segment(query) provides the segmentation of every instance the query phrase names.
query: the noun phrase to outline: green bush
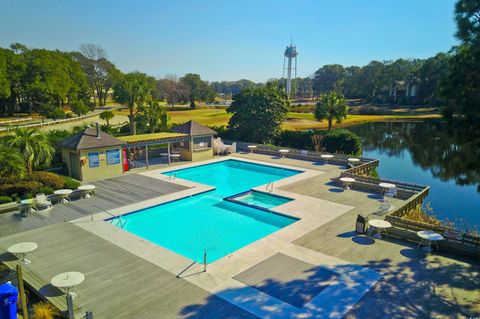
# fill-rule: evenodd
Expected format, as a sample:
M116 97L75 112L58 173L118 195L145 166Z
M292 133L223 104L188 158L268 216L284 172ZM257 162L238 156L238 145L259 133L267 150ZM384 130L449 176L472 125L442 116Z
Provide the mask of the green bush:
M67 112L69 113L65 113L65 117L68 118L72 118L76 117L74 113L72 112Z
M23 196L27 194L32 194L38 192L36 191L42 187L43 187L42 183L34 181L22 181L17 183L9 184L0 184L0 196L8 196L15 195L11 197Z
M68 189L76 190L74 189L76 189L81 185L80 182L77 181L69 177L64 177L64 183L63 188Z
M361 142L359 137L353 133L347 130L343 129L337 129L327 133L322 143L325 148L327 152L334 153L341 153L353 155L359 155L361 152Z
M54 189L53 188L48 186L46 186L39 188L37 191L37 193L42 193L46 195L50 195L54 193Z
M65 113L63 109L61 108L55 108L51 110L45 115L49 118L55 120L61 119L65 118Z
M12 197L8 196L0 196L0 204L2 204L9 203L13 201Z
M64 178L56 174L48 172L42 171L36 171L28 175L26 179L29 180L39 182L43 184L45 186L53 188L55 190L63 188L64 182Z
M311 139L312 135L317 134L323 134L323 132L317 132L313 130L297 131L292 131L286 130L281 132L281 134L274 139L274 144L280 146L289 147L298 149L311 150L315 150Z

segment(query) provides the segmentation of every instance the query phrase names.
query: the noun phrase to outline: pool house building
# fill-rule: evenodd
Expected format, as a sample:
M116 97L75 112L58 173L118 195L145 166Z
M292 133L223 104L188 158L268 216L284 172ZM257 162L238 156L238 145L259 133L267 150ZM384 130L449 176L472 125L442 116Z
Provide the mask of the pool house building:
M215 131L194 121L189 121L172 129L171 132L164 132L114 137L100 130L99 126L87 128L83 131L58 143L61 150L63 165L67 175L82 181L101 179L121 175L132 169L143 167L147 168L151 165L162 163L170 163L174 161L198 161L213 158L213 138L216 133Z

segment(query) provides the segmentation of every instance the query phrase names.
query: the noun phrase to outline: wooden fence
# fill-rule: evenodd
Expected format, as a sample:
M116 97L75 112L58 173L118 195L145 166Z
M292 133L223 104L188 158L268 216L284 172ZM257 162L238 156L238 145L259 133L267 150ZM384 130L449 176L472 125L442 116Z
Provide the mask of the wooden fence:
M385 220L389 221L394 227L388 232L393 235L405 239L418 242L419 238L416 233L419 231L429 230L443 235L445 240L438 242L439 247L443 250L446 250L455 253L460 253L475 256L480 256L480 236L474 233L461 231L441 225L437 226L400 217L391 214L386 216Z

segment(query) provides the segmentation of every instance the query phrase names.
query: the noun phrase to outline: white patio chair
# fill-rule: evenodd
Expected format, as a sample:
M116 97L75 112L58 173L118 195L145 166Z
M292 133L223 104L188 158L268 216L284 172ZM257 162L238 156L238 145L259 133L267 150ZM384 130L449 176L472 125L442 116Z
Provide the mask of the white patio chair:
M398 192L397 187L392 187L394 188L389 188L385 194L384 193L384 197L389 198L397 198L397 194Z
M41 193L40 193L36 195L36 208L39 210L44 210L48 209L52 207L52 202L48 199L47 198L45 194Z

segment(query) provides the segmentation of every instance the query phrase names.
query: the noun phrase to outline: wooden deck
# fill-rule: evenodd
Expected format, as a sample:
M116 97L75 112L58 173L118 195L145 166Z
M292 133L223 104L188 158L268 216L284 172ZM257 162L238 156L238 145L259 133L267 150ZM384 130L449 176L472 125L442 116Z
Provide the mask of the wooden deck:
M80 271L86 275L86 280L78 286L79 296L74 300L79 314L84 315L86 311L93 311L95 318L114 318L118 319L145 318L192 318L200 314L208 314L212 318L255 318L254 316L184 280L176 278L173 274L144 260L109 242L94 235L71 223L59 223L14 235L0 239L0 248L3 252L11 244L22 241L33 241L38 243L39 247L34 254L34 263L24 266L26 279L32 278L31 272L35 272L34 288L43 294L62 310L65 310L65 303L60 291L50 286L49 281L54 275L67 271ZM13 267L16 263L9 254L1 254L2 261Z
M115 208L124 206L156 197L186 189L185 187L175 184L163 181L137 174L132 174L94 182L93 183L96 187L95 195L88 199L78 199L66 204L55 204L51 210L27 215L23 215L16 211L8 213L0 214L0 237L6 236L28 230L78 218L101 211L102 209L109 210Z
M125 205L178 190L168 183L140 179L138 175L132 174L115 179L97 182L99 191L96 198L58 206L58 210L41 219L18 220L18 215L0 215L0 236L13 235L0 238L0 249L5 250L10 244L21 241L36 241L39 245L33 264L26 266L26 273L34 272L36 289L48 295L63 310L64 305L56 292L47 285L52 276L60 272L76 270L86 274L86 281L79 286L80 297L75 301L80 313L91 310L97 318L254 318L251 314L182 279L178 279L171 273L73 224L63 222L89 213L88 208L95 204L108 209ZM337 166L255 154L236 154L236 156L269 162L325 171L326 173L304 181L285 186L280 189L352 206L356 208L296 240L295 244L359 265L367 267L382 274L383 278L352 308L345 318L459 318L478 317L480 311L480 265L478 260L463 260L442 253L425 256L414 244L389 238L374 241L364 236L359 236L353 231L357 214L374 215L380 204L378 194L352 190L344 191L332 182L330 178L338 176L341 168ZM12 268L14 263L7 253L0 256ZM404 201L394 200L391 205L398 207ZM281 279L294 281L299 278L295 278Z
M308 180L286 186L281 189L356 207L350 211L295 241L295 244L366 267L381 273L383 277L345 317L350 318L461 318L478 317L480 310L480 260L462 259L455 255L436 253L426 256L415 243L389 238L374 241L366 236L358 236L354 231L357 214L371 215L376 213L379 204L378 195L354 190L343 192L330 182L330 178L339 175L339 168L332 165L315 165L310 162L287 159L278 159L263 155L243 154L238 156L308 168L325 170L329 173ZM402 200L392 202L393 206L402 205Z

